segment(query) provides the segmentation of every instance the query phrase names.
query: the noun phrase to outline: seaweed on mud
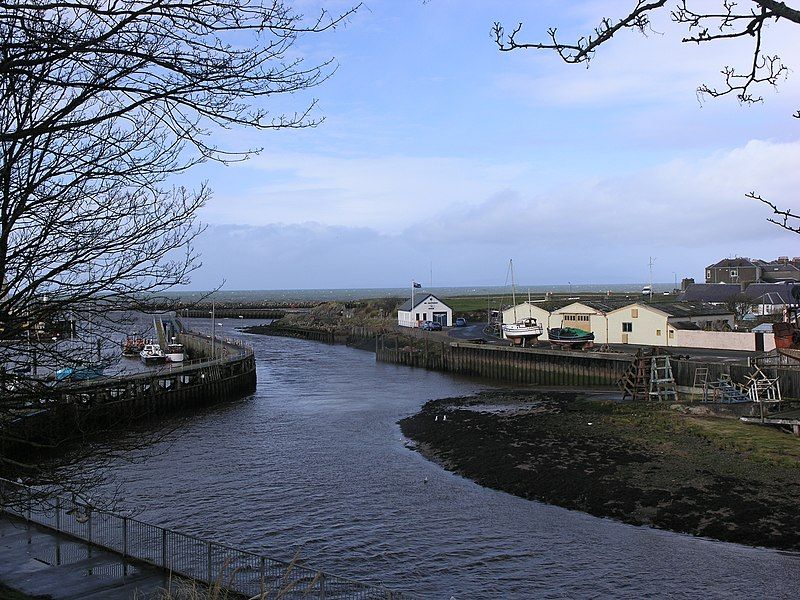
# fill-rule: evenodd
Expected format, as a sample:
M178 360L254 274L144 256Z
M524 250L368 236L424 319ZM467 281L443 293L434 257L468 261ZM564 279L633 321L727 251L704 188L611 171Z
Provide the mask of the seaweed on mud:
M454 471L483 485L522 497L623 521L734 542L796 550L800 549L800 521L797 517L796 498L800 496L800 469L749 460L742 453L720 447L665 411L651 406L592 400L580 392L558 392L494 390L467 397L428 401L417 414L400 421L403 434L419 444L420 451ZM509 411L480 411L482 405L508 405Z

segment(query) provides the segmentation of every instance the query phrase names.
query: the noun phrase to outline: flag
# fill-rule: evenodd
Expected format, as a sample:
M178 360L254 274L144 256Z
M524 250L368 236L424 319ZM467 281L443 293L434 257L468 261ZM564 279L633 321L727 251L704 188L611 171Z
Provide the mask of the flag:
M420 288L422 287L422 283L412 282L414 288Z

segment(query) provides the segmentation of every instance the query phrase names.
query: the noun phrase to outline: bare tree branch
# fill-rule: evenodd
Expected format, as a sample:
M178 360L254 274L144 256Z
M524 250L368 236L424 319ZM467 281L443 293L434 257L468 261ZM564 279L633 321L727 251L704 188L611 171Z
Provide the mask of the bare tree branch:
M683 42L703 43L736 38L753 39L752 59L746 70L740 70L726 65L721 72L724 78L724 86L719 88L704 83L698 87L698 95L715 98L733 93L743 103L761 102L764 98L753 93L750 88L762 84L776 85L789 74L789 68L781 62L780 57L763 53L762 48L764 24L783 19L800 25L800 11L775 0L748 0L752 8L739 10L739 5L732 0L721 0L721 8L718 12L700 11L691 8L698 2L690 0L680 0L677 6L670 14L673 22L686 26L689 35L683 38ZM666 0L652 1L638 0L628 14L619 19L604 17L591 35L582 37L572 44L561 42L557 37L557 28L550 28L546 31L550 42L532 43L516 41L524 25L520 22L510 33L506 34L501 22L494 23L492 31L496 44L501 51L524 49L554 50L567 64L589 63L597 49L623 29L635 29L645 34L650 24L650 15L667 4Z
M800 233L800 214L791 213L791 209L784 210L779 208L773 203L757 194L753 191L744 195L749 198L758 201L769 207L777 218L767 218L768 221L777 225L782 228L795 233Z

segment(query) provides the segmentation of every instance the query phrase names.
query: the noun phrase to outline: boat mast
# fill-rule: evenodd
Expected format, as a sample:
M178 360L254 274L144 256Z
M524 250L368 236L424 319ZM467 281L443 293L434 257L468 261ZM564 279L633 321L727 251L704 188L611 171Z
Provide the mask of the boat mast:
M511 276L512 292L512 302L514 319L514 323L517 323L516 309L515 290L515 282L513 264L513 259L510 259L509 263L509 267Z

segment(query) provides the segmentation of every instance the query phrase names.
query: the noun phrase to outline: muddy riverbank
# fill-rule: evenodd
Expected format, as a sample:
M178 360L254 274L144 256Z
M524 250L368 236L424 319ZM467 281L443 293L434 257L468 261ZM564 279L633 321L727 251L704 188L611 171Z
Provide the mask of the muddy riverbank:
M800 521L797 517L797 500L800 496L800 441L777 430L742 424L732 420L690 416L662 406L622 404L577 392L507 391L487 391L476 396L429 401L418 414L399 421L403 433L423 455L447 468L485 486L526 498L613 519L732 542L800 551Z

